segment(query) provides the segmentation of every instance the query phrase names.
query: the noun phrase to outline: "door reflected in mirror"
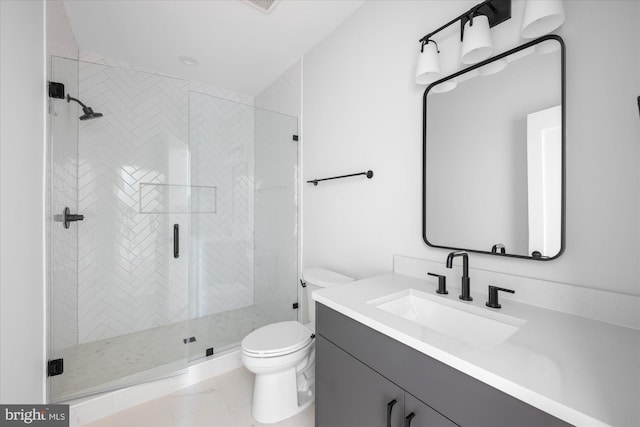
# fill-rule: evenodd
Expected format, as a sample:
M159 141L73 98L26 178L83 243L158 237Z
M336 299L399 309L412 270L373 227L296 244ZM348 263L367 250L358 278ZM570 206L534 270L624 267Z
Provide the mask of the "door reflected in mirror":
M541 260L553 259L562 253L564 246L564 166L565 162L564 91L564 43L559 36L546 36L454 74L429 86L424 95L424 125L423 238L429 246ZM446 90L452 79L458 83L452 90Z

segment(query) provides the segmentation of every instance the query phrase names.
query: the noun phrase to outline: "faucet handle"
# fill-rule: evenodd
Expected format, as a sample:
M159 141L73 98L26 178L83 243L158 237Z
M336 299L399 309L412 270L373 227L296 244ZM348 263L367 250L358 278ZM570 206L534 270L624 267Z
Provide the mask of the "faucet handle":
M435 293L442 294L448 294L448 292L446 288L446 276L428 272L427 274L431 276L438 277L438 288Z
M494 244L491 249L491 253L494 254L506 254L506 248L504 244L498 243L499 244Z
M500 309L501 305L498 301L498 291L508 292L511 293L515 293L515 291L510 289L503 288L491 285L489 285L488 288L489 301L486 302L486 306L491 308Z

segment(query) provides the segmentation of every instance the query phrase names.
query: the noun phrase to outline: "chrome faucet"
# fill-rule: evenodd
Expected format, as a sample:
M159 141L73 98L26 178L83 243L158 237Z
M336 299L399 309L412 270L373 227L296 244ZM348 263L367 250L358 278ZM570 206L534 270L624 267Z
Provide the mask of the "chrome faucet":
M470 280L468 270L468 254L464 251L458 251L449 253L446 263L446 268L452 268L453 264L453 259L458 256L461 256L463 259L462 265L463 273L461 281L462 286L461 287L462 292L459 298L466 301L472 301L473 299L470 295Z

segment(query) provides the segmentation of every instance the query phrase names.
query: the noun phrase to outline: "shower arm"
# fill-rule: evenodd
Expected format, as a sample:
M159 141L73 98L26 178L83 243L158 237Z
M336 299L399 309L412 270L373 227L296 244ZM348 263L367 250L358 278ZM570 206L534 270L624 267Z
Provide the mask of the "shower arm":
M67 95L67 102L74 101L81 105L83 108L83 110L87 108L87 106L79 100L70 96L71 95Z

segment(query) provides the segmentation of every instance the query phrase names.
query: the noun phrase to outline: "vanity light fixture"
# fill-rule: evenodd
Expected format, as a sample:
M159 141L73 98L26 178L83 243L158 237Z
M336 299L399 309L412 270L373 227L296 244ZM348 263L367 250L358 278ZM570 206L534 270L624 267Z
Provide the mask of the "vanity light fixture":
M521 33L522 37L529 39L540 37L553 31L562 25L565 19L563 0L527 0L524 11Z
M418 58L416 73L416 84L429 84L437 80L440 76L440 67L438 61L439 50L433 38L439 32L455 23L460 22L460 40L462 44L460 58L464 64L473 64L488 58L493 51L489 29L511 18L511 0L485 0L459 16L453 19L439 28L420 39L421 47L421 52ZM431 44L435 47L435 56L432 52ZM429 46L429 55L424 54ZM438 70L437 74L432 70Z

